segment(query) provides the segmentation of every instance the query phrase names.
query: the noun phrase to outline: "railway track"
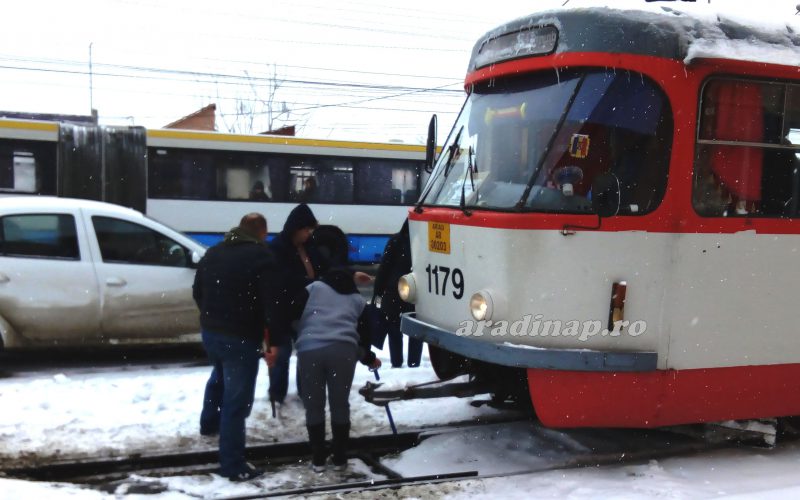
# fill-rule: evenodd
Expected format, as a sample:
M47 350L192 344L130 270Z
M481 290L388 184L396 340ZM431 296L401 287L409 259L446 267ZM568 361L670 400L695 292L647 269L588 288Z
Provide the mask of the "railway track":
M250 446L247 450L248 459L254 464L267 469L269 478L283 472L297 479L279 484L252 482L258 492L224 498L239 500L280 496L351 492L462 480L496 477L589 466L605 466L687 455L737 445L742 439L725 439L709 440L707 433L667 430L577 429L564 431L549 429L532 420L515 420L497 423L435 427L382 435L353 437L350 446L351 468L345 473L312 474L308 467L309 448L305 441ZM171 491L170 478L189 476L210 478L217 468L216 449L181 453L140 455L108 460L88 460L43 464L2 470L4 476L41 481L68 482L112 493L154 493ZM404 474L394 468L399 452L445 449L452 440L474 443L491 456L501 457L509 452L507 442L493 443L491 437L510 430L527 439L516 452L531 459L505 470L466 463L460 466L432 464L427 474Z

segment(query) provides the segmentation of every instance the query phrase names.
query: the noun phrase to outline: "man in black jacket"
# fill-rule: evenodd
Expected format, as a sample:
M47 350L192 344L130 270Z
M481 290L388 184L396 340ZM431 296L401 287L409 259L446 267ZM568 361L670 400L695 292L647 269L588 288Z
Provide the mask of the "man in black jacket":
M388 334L389 342L390 359L393 367L398 368L403 365L403 336L400 330L401 313L414 311L414 306L404 301L400 298L397 286L400 277L411 272L412 267L409 228L407 219L399 232L392 236L386 246L374 283L374 298L380 298L380 312L382 316L382 323ZM409 338L408 345L408 367L416 367L420 365L423 343L417 339Z
M288 391L289 367L292 348L291 339L297 335L291 323L294 318L287 312L293 308L292 301L307 285L316 280L327 270L328 264L311 240L311 235L318 224L317 220L308 205L301 203L291 211L281 232L270 243L270 247L275 257L278 269L281 274L280 311L276 316L270 329L270 335L280 334L281 343L272 339L272 344L280 347L274 366L269 369L270 382L269 389L269 398L273 405L283 403Z
M276 282L275 260L264 240L267 234L267 221L261 214L251 213L243 217L239 225L227 233L223 241L209 249L198 265L193 288L193 296L199 308L203 343L214 368L206 385L199 431L204 435L219 435L220 473L234 481L248 480L263 474L245 462L245 421L252 407L264 332L272 317L280 284ZM270 342L279 345L284 342L279 331L270 336Z

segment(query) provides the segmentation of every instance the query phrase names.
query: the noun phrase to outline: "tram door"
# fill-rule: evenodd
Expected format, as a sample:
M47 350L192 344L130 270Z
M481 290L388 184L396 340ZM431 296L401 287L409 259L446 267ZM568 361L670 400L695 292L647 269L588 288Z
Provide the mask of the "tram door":
M61 123L59 134L58 177L58 196L96 200L117 204L145 212L146 208L146 134L144 127L103 127L95 125L82 125Z

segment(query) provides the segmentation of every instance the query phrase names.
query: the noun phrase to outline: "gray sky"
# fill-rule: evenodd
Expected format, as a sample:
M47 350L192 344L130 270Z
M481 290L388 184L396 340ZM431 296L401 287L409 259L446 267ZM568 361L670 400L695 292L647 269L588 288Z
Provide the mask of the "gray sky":
M480 3L449 0L391 2L384 0L231 0L224 2L205 0L29 0L9 2L0 36L0 110L84 114L90 111L89 44L93 55L91 103L105 124L134 124L157 128L213 102L218 105L218 129L223 130L237 122L237 103L243 103L256 111L256 132L267 129L265 106L253 102L254 95L266 99L272 74L281 82L275 100L293 111L287 122L277 121L276 126L298 123L302 137L422 142L431 113L439 113L441 134L445 134L464 101L462 85L471 48L479 36L501 23L534 11L563 5L564 0L497 0L476 11ZM791 18L795 10L795 0L760 0L758 13L753 15L751 0L711 0L713 6L752 15ZM568 0L569 7L603 4L645 5L644 0ZM704 8L709 0L698 0L696 8ZM664 5L688 5L684 2L659 2Z

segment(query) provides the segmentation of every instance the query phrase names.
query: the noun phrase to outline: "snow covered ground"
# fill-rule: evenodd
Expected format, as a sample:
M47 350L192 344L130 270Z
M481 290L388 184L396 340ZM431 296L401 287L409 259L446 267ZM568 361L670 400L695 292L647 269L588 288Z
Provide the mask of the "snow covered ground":
M216 449L216 440L198 435L198 421L204 387L210 371L208 366L179 367L155 364L117 370L106 367L95 369L48 370L17 374L0 381L0 468L74 459L124 456L136 453L166 453L197 449ZM248 444L259 444L306 439L303 409L296 392L293 356L291 368L290 392L279 419L273 419L266 395L268 383L267 370L262 365L257 382L255 405L247 422ZM468 400L448 398L432 403L428 401L408 401L392 403L391 408L398 429L405 429L499 416L495 409L471 407ZM385 410L364 402L355 390L375 376L360 364L357 368L351 400L352 435L381 434L390 432ZM170 489L215 496L225 496L253 492L254 485L234 485L221 477L177 478L170 482ZM95 497L97 493L70 487L26 482L0 478L0 499L28 498L41 488L47 489L47 498L62 494ZM421 367L397 369L384 368L379 371L386 387L399 388L411 384L436 380L426 354ZM261 481L260 486L286 487L302 482L278 475ZM385 367L390 365L387 353L380 353ZM285 474L302 475L307 472L303 469Z
M606 498L634 500L673 499L779 499L794 500L800 497L800 444L792 443L773 450L746 449L717 451L690 457L651 461L647 464L549 471L545 472L402 488L394 493L400 498L446 498L450 500L483 499L568 499L573 500ZM374 492L366 492L349 498L374 498Z
M118 456L138 452L165 452L214 447L216 443L197 435L197 420L208 367L152 366L122 370L97 369L25 373L0 380L0 464L8 465L82 457ZM695 456L654 461L644 464L547 472L410 487L388 491L386 495L404 498L624 498L628 499L761 498L797 498L800 493L800 443L789 443L772 450L749 448L711 452ZM435 464L437 472L478 470L483 474L520 472L558 456L560 450L541 451L539 441L527 431L527 423L497 426L490 437L474 433L437 436L385 463L406 475L429 474ZM185 476L158 479L138 478L139 485L151 483L159 493L147 494L125 486L111 494L67 485L0 478L0 499L46 498L50 499L139 498L155 499L216 498L257 493L265 488L291 488L311 483L337 482L342 478L332 471L317 477L303 464L279 470L251 483L235 484L215 475ZM248 422L248 440L252 444L304 439L303 414L292 380L290 399L280 422L271 418L266 397L267 377L264 369L259 375L255 408ZM400 429L499 416L497 410L471 407L468 400L446 398L435 400L392 403L391 408ZM384 410L365 403L354 391L351 398L354 435L389 432ZM392 388L434 379L427 356L421 368L382 369L382 377ZM357 479L382 479L354 459L348 476ZM357 369L355 388L374 377L362 366ZM354 498L376 498L374 491L349 496Z
M172 368L155 366L114 372L109 370L43 373L0 380L0 447L0 465L83 457L103 457L142 452L168 452L215 445L198 434L198 419L204 387L210 371L209 367ZM254 408L247 422L248 442L253 444L306 439L302 405L296 394L292 357L290 392L279 420L274 420L266 397L268 382L266 366L262 366L258 378ZM472 419L478 416L495 414L495 410L473 408L464 401L454 399L436 406L437 412L424 411L430 406L423 400L392 404L392 412L399 427L408 428ZM389 431L385 410L369 404L359 404L360 397L354 390L351 398L354 435L385 433ZM381 369L382 381L390 387L435 380L427 357L421 368ZM359 364L353 388L362 387L366 380L374 380L372 373Z

